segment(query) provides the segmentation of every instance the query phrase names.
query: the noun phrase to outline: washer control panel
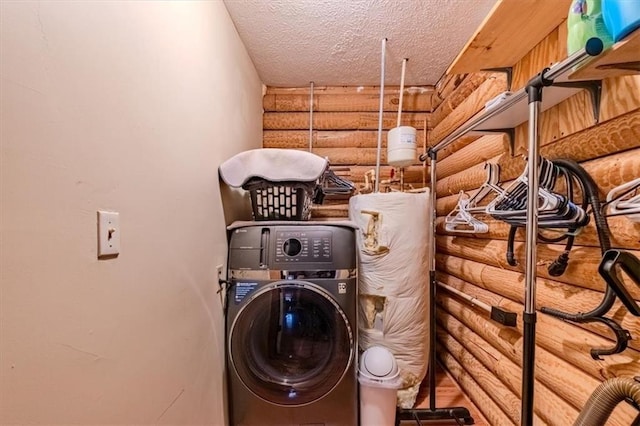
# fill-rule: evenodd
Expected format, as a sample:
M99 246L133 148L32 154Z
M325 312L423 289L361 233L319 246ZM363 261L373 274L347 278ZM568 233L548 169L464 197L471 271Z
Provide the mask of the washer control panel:
M309 230L299 229L297 230L280 230L276 231L275 246L275 261L279 263L332 262L332 233L328 231Z

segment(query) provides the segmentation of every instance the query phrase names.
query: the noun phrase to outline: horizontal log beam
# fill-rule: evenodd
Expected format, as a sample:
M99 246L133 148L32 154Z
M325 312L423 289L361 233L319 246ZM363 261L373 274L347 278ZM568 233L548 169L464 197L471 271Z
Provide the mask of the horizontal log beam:
M439 327L438 332L438 338L457 359L456 352L467 351L472 355L505 384L509 390L513 392L521 400L521 383L522 373L520 360L512 360L505 356L493 346L492 342L486 341L450 314L440 309L437 314ZM579 410L560 397L557 392L539 380L540 373L538 370L535 386L534 412L546 423L571 424L578 416ZM547 365L540 361L547 361L545 356L543 360L538 354L536 358L538 368L543 371L547 370ZM562 375L555 380L563 382L560 391L563 395L567 387ZM592 382L598 383L596 379L586 377ZM556 356L554 361L559 360ZM574 377L570 377L573 382ZM584 398L588 398L588 393ZM580 377L584 376L583 372Z
M634 179L640 175L640 164L637 160L640 156L640 147L582 163L581 165L597 183L603 197L613 188ZM469 167L465 170L439 180L436 185L438 198L456 194L462 191L472 192L483 184L486 180L486 172L484 172L484 164L480 163ZM516 159L505 161L503 156L489 160L489 162L497 162L500 166L500 178L502 182L509 181L515 179L523 173L525 165L524 159ZM514 164L518 165L517 170Z
M362 94L364 93L332 94L318 93L314 91L313 108L314 112L378 112L380 108L380 98L379 93ZM308 112L310 108L310 94L266 94L263 98L263 107L266 112ZM403 112L429 112L432 108L432 92L416 93L409 93L407 88L403 96ZM397 112L399 103L399 89L395 93L383 95L383 111L392 112Z
M467 169L474 165L483 164L497 158L502 154L509 151L508 138L501 133L496 135L489 135L483 136L471 144L459 150L447 157L437 163L436 171L438 180Z
M623 248L635 250L640 250L640 234L638 231L638 225L625 217L620 216L608 218L609 227L611 232L611 243L613 248ZM510 226L504 222L483 216L481 220L489 225L489 232L482 234L464 234L465 237L476 238L483 240L492 239L507 240ZM592 220L575 239L575 246L585 246L598 247L600 246L594 222ZM444 227L445 218L441 216L436 219L436 233L442 235L462 235L458 233L446 231ZM525 237L525 229L520 227L516 233L516 241L524 241ZM440 208L438 214L445 214Z
M607 284L597 272L602 258L601 249L594 247L574 247L570 253L570 259L566 271L560 277L554 277L548 274L548 266L564 252L565 246L552 244L538 244L537 253L537 276L596 291L603 292ZM507 247L507 242L502 240L483 240L459 236L437 236L437 252L508 270L524 273L525 263L525 244L520 241L515 243L514 248L515 257L519 260L519 266L511 266L507 263L505 255ZM640 288L625 275L621 274L620 277L626 285L630 293L636 300L640 300ZM630 251L634 255L640 259L640 251Z
M597 182L604 196L610 189L640 175L640 163L636 161L640 153L640 111L635 111L612 120L598 127L590 128L547 145L541 149L541 155L548 159L571 158L579 162ZM464 191L472 192L486 181L486 174L481 173L486 157L485 152L488 148L477 140L466 147L465 159L474 157L472 153L477 153L477 160L463 162L466 168L454 174L448 174L447 165L443 159L439 164L438 169L445 163L445 170L437 174L447 177L438 181L438 199ZM512 180L521 175L526 164L522 157L511 157L507 152L490 160L500 165L500 178L504 187Z
M544 314L538 314L537 322L536 345L571 364L598 380L603 380L615 377L634 376L640 374L640 352L630 348L621 353L606 357L596 362L592 359L589 352L592 347L606 347L611 344L610 340L587 331L572 324ZM523 333L521 313L525 307L521 304L449 274L437 272L438 280L467 294L504 309L519 313L516 328L504 327L492 321L479 321L477 315L470 316L471 309L467 303L460 302L442 292L438 293L437 300L445 309L477 334L492 342L497 349L514 361L521 360L521 338Z
M540 154L547 159L570 158L581 163L585 162L584 167L598 159L640 147L640 109L613 119L595 127L590 127L581 131L558 140L551 141L541 147ZM521 158L504 156L499 163L501 167L501 177L503 181L514 179L521 174L525 163ZM596 182L600 185L600 181L596 178Z
M348 204L343 204L339 205L314 205L312 208L312 218L316 219L325 218L347 218L349 214L349 208Z
M345 166L368 166L372 167L376 165L377 159L377 149L373 148L318 148L314 147L311 151L315 154L329 159L331 165L338 167ZM380 153L380 159L382 165L387 164L387 150L383 149ZM422 166L416 154L414 166L422 168ZM420 175L420 181L422 178Z
M487 80L491 75L490 73L482 72L476 73L468 74L466 78L447 96L444 99L434 111L433 116L432 126L435 127L444 119L448 116L465 100Z
M315 154L329 159L330 164L338 167L343 166L350 166L354 165L363 166L375 167L377 160L377 149L373 148L318 148L314 147L311 151ZM387 152L384 148L380 153L381 164L387 164ZM416 165L420 164L418 161L416 155Z
M467 374L472 375L474 380L512 422L516 424L519 422L520 414L519 410L520 404L520 398L503 383L500 380L497 376L474 357L471 353L467 351L454 339L450 339L438 333L438 343L439 347L444 348L447 354L451 355L466 372Z
M313 114L313 129L320 130L376 130L378 127L378 114L371 112L319 112ZM263 115L263 130L290 130L309 129L309 114L300 112L281 113L275 112L265 112ZM411 126L417 129L425 129L428 125L428 119L429 113L406 113L402 115L401 125ZM383 114L383 129L390 129L397 126L397 114L388 112Z
M466 78L469 74L460 74L452 75L451 74L442 76L435 86L435 90L433 95L434 101L434 108L436 108L439 104L450 96L459 86Z
M365 182L365 173L375 169L375 166L371 165L372 166L348 166L348 171L341 172L341 175L354 182ZM424 168L423 166L410 166L404 169L405 177L405 182L414 183L422 182L423 178ZM393 168L389 166L384 165L380 167L381 180L387 180L391 178ZM335 169L344 169L340 166L336 165ZM399 177L395 171L394 173L394 177Z
M439 142L461 125L480 111L484 109L485 103L506 90L506 75L494 73L485 81L450 114L433 128L432 139L434 144Z
M438 269L449 274L506 297L519 303L523 303L524 297L524 274L498 268L449 255L436 254L436 264ZM580 289L564 283L539 277L536 281L536 308L548 307L571 313L588 312L598 306L603 297L602 293L585 289ZM619 324L633 335L640 336L640 322L637 317L633 316L617 301L610 311L609 316L613 316ZM585 323L576 325L596 333L609 339L612 333L609 329L598 323ZM636 341L630 341L629 346L640 350L640 343Z
M624 353L606 358L611 366L606 370L601 369L603 361L599 361L600 365L593 362L589 355L577 350L573 341L585 344L580 334L585 332L581 330L575 330L571 333L563 333L563 329L571 325L544 315L538 315L538 322L536 361L536 379L577 409L581 409L593 391L600 383L604 376L616 372L618 377L638 374L640 367L637 361L625 362L630 352L636 361L640 355L634 351L629 350ZM522 327L521 314L518 318L517 330L503 327L496 323L487 320L474 309L470 309L468 304L459 302L456 298L441 294L436 297L440 311L438 316L446 327L457 320L474 333L500 351L500 353L518 365L522 365ZM628 425L636 415L635 410L628 406L618 410L611 419L611 424ZM443 279L451 286L467 293L482 297L477 294L486 292L451 276L452 280ZM500 306L515 311L521 310L522 306L512 303L507 303ZM554 322L563 323L556 328L542 327ZM452 335L460 333L460 328L453 325ZM545 347L551 342L552 348ZM586 371L583 366L588 366Z
M477 163L474 165L467 165L466 169L457 173L451 175L438 180L436 186L437 196L441 197L458 194L462 191L471 192L482 185L486 181L487 173L484 167L484 162L482 163ZM495 163L500 159L500 155L495 157L486 159L485 161L491 163Z
M467 372L453 356L444 350L440 350L440 357L444 366L469 398L478 408L491 425L516 425L511 420L482 388L472 375Z
M315 95L319 95L323 94L330 95L348 95L359 94L368 95L375 94L379 95L380 91L380 86L321 86L315 85L313 90ZM267 86L265 93L266 95L277 94L292 94L305 95L309 96L310 92L310 86L302 87L281 87ZM410 89L423 94L428 93L435 93L435 86L415 86ZM383 93L391 95L398 93L400 85L385 85ZM408 91L409 87L404 89Z
M377 148L377 140L378 134L377 130L323 131L314 130L312 133L312 146L315 148ZM278 148L307 149L309 145L309 130L265 130L263 133L263 148ZM423 146L425 142L425 134L424 130L417 130L416 143L419 152L423 152ZM382 140L383 151L386 151L387 143L387 135L388 131L383 131Z
M449 156L463 148L471 144L475 141L481 138L483 136L476 134L467 134L457 139L448 146L439 151L437 159L438 161L442 161ZM429 146L432 146L433 144L432 138L429 138Z

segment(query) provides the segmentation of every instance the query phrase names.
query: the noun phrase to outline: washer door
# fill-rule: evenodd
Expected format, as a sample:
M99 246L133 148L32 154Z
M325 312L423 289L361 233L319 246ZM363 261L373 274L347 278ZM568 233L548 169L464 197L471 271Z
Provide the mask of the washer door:
M325 396L341 381L352 361L354 347L353 334L345 314L329 293L314 284L298 281L279 281L268 285L257 291L238 313L230 330L229 349L231 363L244 385L255 395L270 403L285 406L297 406L311 403Z

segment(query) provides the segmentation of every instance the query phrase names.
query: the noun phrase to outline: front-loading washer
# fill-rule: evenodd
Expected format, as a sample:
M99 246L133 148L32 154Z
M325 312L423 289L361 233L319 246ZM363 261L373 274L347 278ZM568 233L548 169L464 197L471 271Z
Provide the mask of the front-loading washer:
M226 327L229 415L231 425L358 425L357 345L357 266L354 228L347 224L324 224L297 222L278 224L267 222L246 222L230 228L228 270L230 285L227 295Z

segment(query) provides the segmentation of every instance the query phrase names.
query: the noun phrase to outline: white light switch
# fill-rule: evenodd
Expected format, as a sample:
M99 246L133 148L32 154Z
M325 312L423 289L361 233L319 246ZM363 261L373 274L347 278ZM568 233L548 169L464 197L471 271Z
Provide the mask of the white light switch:
M109 256L118 256L120 249L120 237L119 212L98 211L98 258Z

